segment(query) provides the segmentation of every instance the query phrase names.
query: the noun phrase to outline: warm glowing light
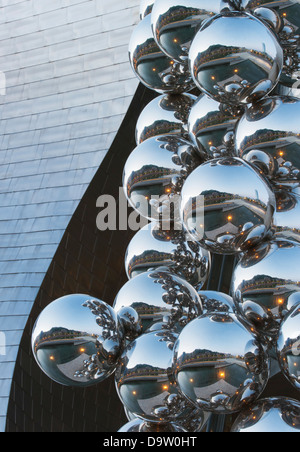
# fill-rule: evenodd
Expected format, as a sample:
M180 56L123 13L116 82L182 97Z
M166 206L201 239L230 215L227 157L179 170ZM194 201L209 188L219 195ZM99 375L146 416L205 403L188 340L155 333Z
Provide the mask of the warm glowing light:
M235 68L234 73L238 73L239 71L240 70L236 69Z
M87 350L84 348L80 348L80 352L83 353Z
M191 378L190 381L192 384L194 381L194 379Z
M166 188L165 192L166 190L166 193L169 193L173 190L170 188Z
M227 218L228 221L231 221L233 218L230 214Z
M168 385L164 385L163 388L163 390L167 391L169 389Z
M178 42L178 39L176 38L174 38L173 42L176 43Z
M152 72L156 72L156 68L151 69L154 71Z
M136 391L132 391L132 393L134 396L138 393Z
M224 379L226 376L226 375L225 371L220 371L219 374L219 378L220 378Z
M284 152L283 151L279 151L279 155L282 157L284 154Z
M49 360L50 359L52 361L56 360L55 359L54 356L50 356Z
M277 300L279 305L282 305L284 302L285 301L281 298Z
M212 76L211 79L214 80L217 78L214 76Z

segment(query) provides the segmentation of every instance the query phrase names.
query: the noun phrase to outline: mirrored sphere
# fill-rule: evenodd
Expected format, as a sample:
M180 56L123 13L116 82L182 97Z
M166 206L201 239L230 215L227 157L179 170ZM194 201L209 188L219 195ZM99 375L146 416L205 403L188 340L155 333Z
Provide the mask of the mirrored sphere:
M184 184L181 195L181 215L186 228L194 239L198 241L201 246L216 254L236 254L249 248L263 240L267 235L271 227L275 205L275 197L269 186L249 164L238 158L224 158L209 161L203 164L193 171Z
M226 155L233 154L234 142L234 131L237 122L243 114L243 109L235 108L218 102L204 94L199 97L197 101L191 109L188 121L188 129L190 138L195 147L203 158L209 159Z
M276 198L276 210L274 214L274 230L275 236L281 238L286 239L290 239L294 241L300 242L300 199L299 195L285 191L281 190L275 192Z
M261 101L255 105L249 107L237 125L236 134L236 153L244 159L256 166L268 176L272 183L276 184L277 188L295 188L299 186L300 178L300 127L298 118L300 114L300 100L295 98L279 96L275 96Z
M300 403L295 400L282 397L275 398L263 399L257 402L245 410L239 415L234 424L231 431L233 433L285 433L300 432Z
M243 12L225 12L205 22L196 35L190 49L189 57L191 73L197 86L218 102L236 105L251 103L263 97L273 89L279 80L283 65L283 52L275 35L269 27L255 17Z
M199 289L202 288L207 281L210 273L211 261L211 257L209 252L201 248L196 242L192 242L190 238L182 229L182 224L173 225L170 229L164 228L162 223L156 222L152 222L136 233L129 245L126 252L125 265L127 274L129 279L134 277L139 274L161 266L168 267L171 272L181 276Z
M202 410L215 412L219 414L227 414L240 411L243 407L257 399L263 391L269 378L269 364L267 355L255 334L241 317L231 314L214 313L204 315L190 322L182 331L175 345L174 352L174 365L176 380L182 393Z
M226 294L220 292L212 291L208 291L198 290L198 294L202 303L203 309L203 314L212 313L237 313L237 307L234 302L233 298Z
M155 423L147 422L137 418L131 421L125 425L120 429L119 429L118 433L179 433L186 432L185 429L177 425L170 423L166 424L160 423Z
M291 307L288 303L290 295L300 291L299 265L300 253L300 246L295 242L277 239L273 239L260 245L245 253L237 264L233 274L231 292L235 302L239 304L239 308L243 314L256 328L260 332L270 336L276 335L279 329L280 323Z
M205 20L220 12L219 0L215 1L207 0L180 0L177 3L172 0L156 0L152 13L152 27L156 41L160 48L168 55L178 61L183 63L187 63L189 49L197 31Z
M172 375L172 364L173 348L178 335L169 330L149 332L141 336L131 343L124 351L122 355L115 375L117 391L122 402L129 411L138 417L148 421L157 422L177 422L177 420L184 419L196 408L182 396L178 390Z
M147 15L134 29L129 44L129 59L134 73L145 86L160 93L178 93L187 92L194 88L194 83L190 74L187 68L171 59L163 53L157 45L154 39L151 27L151 15Z
M281 324L277 341L277 350L278 358L282 371L286 377L296 389L300 390L300 306L299 302L286 317Z
M147 105L139 117L136 127L136 141L137 145L150 138L162 135L168 135L175 134L180 135L184 138L188 138L187 127L188 117L191 109L197 98L190 94L184 93L182 94L169 94L160 96L156 98Z
M123 185L125 194L132 207L141 215L150 220L157 220L161 219L166 220L172 219L179 215L179 195L184 181L188 175L200 162L190 142L174 135L165 135L167 136L154 137L147 140L138 146L130 155L125 165L123 177Z
M118 358L121 352L123 339L119 330L116 314L112 308L101 300L94 299L87 295L78 294L63 297L48 305L42 312L37 320L32 333L32 348L34 356L39 366L47 376L56 382L66 386L75 386L84 387L96 384L113 374L116 368Z
M141 20L145 18L147 15L151 14L153 8L154 2L154 0L141 0L140 3L140 18Z
M202 307L201 302L196 290L186 281L178 276L174 275L162 268L143 273L128 281L121 289L117 295L114 304L114 308L117 313L124 307L129 307L134 309L138 314L141 324L143 333L157 325L161 328L175 328L180 331L189 321L201 315L202 311Z

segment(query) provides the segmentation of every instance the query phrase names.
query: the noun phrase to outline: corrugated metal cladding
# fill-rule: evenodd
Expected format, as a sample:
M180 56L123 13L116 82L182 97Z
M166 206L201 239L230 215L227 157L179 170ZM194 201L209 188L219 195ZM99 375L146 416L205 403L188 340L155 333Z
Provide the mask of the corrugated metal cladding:
M127 49L132 29L139 19L139 0L0 0L0 83L2 80L0 100L0 431L4 431L12 377L22 334L38 291L71 217L111 144L126 112L138 84L128 62Z

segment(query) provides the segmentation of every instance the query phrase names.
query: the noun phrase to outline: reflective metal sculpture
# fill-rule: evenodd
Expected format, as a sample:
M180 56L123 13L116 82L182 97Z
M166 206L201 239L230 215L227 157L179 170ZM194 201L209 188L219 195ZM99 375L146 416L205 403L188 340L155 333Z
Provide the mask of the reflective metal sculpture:
M141 0L140 5L140 18L141 20L145 18L147 15L151 14L155 0Z
M152 222L136 233L129 245L126 252L125 265L128 278L132 278L139 274L161 266L168 267L170 271L182 277L194 286L201 289L207 281L210 273L211 259L210 253L203 249L195 241L194 243L182 228L181 224L172 225L170 229L165 229L161 223L157 222Z
M274 230L275 236L280 238L293 240L294 241L300 242L300 199L299 195L285 191L281 190L276 192L276 211L274 214Z
M187 68L166 56L159 48L154 39L151 27L151 16L147 15L135 28L132 34L129 46L129 57L132 68L134 72L139 79L146 87L161 93L178 93L187 92L194 88L194 83L190 74Z
M300 291L299 264L300 254L300 246L295 242L277 239L275 239L264 243L246 252L239 261L233 273L231 292L242 313L256 328L260 332L269 336L274 337L278 332L280 323L291 307L291 302L289 305L289 297L294 293Z
M187 431L180 426L170 423L165 424L161 423L153 423L144 421L141 419L136 418L125 425L117 432L122 433L147 433L145 434L154 433L182 433Z
M234 131L237 122L243 114L243 109L223 104L221 104L204 94L199 97L197 101L191 109L188 121L188 129L190 138L202 157L208 159L233 155L234 147Z
M205 411L212 411L219 414L227 414L240 411L243 407L257 399L263 391L269 378L269 365L267 355L263 347L259 342L257 335L242 318L233 314L212 313L204 315L189 323L180 334L174 349L174 368L177 384L183 394L201 409Z
M300 304L298 303L284 319L281 325L277 341L277 346L278 360L283 373L296 389L300 390Z
M300 178L300 128L298 118L300 114L300 99L277 96L264 99L255 105L249 107L239 122L236 131L236 150L237 154L260 169L279 188L294 188L299 186Z
M203 314L212 313L225 313L223 314L232 313L237 313L237 307L234 302L233 298L226 294L214 291L206 291L198 290L198 294L200 298L203 308Z
M220 13L220 1L202 0L180 0L177 2L173 0L156 0L152 13L152 27L156 41L160 48L170 57L181 63L187 63L189 48L198 30L201 26L203 22L215 14Z
M190 69L196 85L198 87L218 102L236 105L252 103L270 93L278 82L283 66L283 52L273 31L261 21L255 17L243 12L225 12L207 21L197 33L191 46L189 55Z
M267 235L271 227L275 205L275 196L266 182L250 165L238 158L224 158L209 161L200 166L189 176L184 184L182 191L181 215L186 228L194 239L199 242L201 246L212 252L220 254L236 254L249 248L262 241Z
M199 159L195 154L194 150L191 143L179 137L170 135L154 137L147 140L138 146L130 155L124 168L123 183L125 195L132 206L140 215L151 220L156 220L160 219L167 220L176 218L179 214L179 208L178 204L180 192L184 181L188 175L194 168L200 164Z
M173 348L178 335L170 330L157 331L142 335L129 345L122 354L119 365L115 374L117 391L122 402L129 411L144 420L154 422L173 422L177 423L178 420L184 419L194 410L194 406L181 395L173 378L172 373L172 364Z
M188 138L187 126L188 118L191 109L197 98L190 94L184 93L182 94L169 94L160 96L156 98L147 105L140 115L136 127L136 141L137 145L150 138L162 135L168 135L175 134L179 135L183 138Z
M138 314L143 333L152 328L168 328L181 330L189 321L201 315L202 311L202 307L200 299L195 289L183 279L171 273L163 268L156 268L158 269L143 273L128 281L121 289L117 295L114 304L114 308L117 313L122 309L130 307L135 310Z
M262 399L245 410L239 415L234 424L231 431L233 433L293 433L300 432L300 403L295 400L282 397L275 398Z
M112 308L101 300L93 299L86 295L79 294L66 296L55 301L46 307L37 320L32 333L32 350L37 363L46 375L53 380L63 385L84 387L97 384L114 373L122 348L122 336L117 321L117 317Z

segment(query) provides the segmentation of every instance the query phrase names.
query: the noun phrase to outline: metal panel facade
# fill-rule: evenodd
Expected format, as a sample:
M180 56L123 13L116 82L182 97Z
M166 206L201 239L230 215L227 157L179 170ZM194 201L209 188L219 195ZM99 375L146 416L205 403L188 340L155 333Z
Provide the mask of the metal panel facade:
M128 42L133 28L139 19L139 0L18 0L1 0L0 5L0 72L5 81L0 98L0 341L0 431L4 431L12 377L21 337L33 304L42 282L73 213L106 154L127 110L138 83L129 65L127 54Z

